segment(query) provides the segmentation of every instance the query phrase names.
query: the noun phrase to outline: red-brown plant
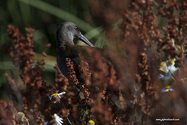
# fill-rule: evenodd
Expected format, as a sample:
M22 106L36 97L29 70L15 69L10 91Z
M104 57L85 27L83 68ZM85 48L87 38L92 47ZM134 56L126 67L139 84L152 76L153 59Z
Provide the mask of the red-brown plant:
M34 46L33 35L34 30L30 28L26 28L26 39L20 32L18 28L11 25L8 26L8 35L15 45L12 47L7 44L2 45L2 49L7 52L16 69L20 71L19 75L24 85L20 85L19 82L13 79L6 73L7 82L13 91L13 95L17 98L18 102L11 101L7 102L0 100L0 124L42 124L47 121L51 124L55 123L52 117L55 113L64 119L64 124L86 125L91 118L97 125L108 125L113 124L117 125L150 124L160 124L156 119L169 118L179 119L179 121L171 122L165 122L165 124L175 124L182 125L187 123L186 118L187 106L187 88L186 79L187 73L185 48L187 37L186 38L187 22L187 1L163 0L158 1L150 0L134 0L130 1L118 0L117 1L109 0L102 1L96 0L90 0L92 17L98 26L102 25L104 29L102 36L107 40L110 45L104 52L105 57L111 63L109 63L96 51L88 50L88 53L94 55L90 65L81 56L81 65L78 66L83 80L79 81L74 70L74 66L70 58L66 58L70 81L67 80L60 72L57 66L55 66L56 72L55 83L48 87L41 74L44 70L45 60L43 59L37 62L36 66L32 66L34 53L32 47ZM180 71L175 76L175 80L174 91L166 93L161 93L162 83L158 80L159 72L159 63L166 60L170 58L176 58L175 67L179 67ZM51 97L54 93L67 92L59 98L57 97ZM163 20L167 25L160 25L158 20ZM44 47L49 48L51 44L48 44ZM44 51L43 56L48 56Z

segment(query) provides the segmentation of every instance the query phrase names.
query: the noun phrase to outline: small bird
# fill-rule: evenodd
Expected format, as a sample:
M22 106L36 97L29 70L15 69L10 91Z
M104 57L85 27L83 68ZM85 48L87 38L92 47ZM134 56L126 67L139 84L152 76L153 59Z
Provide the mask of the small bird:
M65 77L69 79L68 71L66 63L66 58L70 58L74 65L74 68L77 75L78 71L78 67L80 63L80 56L82 56L85 58L83 59L90 58L91 58L89 54L88 56L86 49L85 51L85 47L87 48L88 47L92 48L93 47L95 48L93 44L84 37L81 33L79 29L74 23L70 22L65 22L61 23L57 30L56 34L57 44L57 63L59 68L61 72ZM73 41L76 38L83 41L84 42L90 46L86 46L75 45ZM88 61L87 59L86 61Z

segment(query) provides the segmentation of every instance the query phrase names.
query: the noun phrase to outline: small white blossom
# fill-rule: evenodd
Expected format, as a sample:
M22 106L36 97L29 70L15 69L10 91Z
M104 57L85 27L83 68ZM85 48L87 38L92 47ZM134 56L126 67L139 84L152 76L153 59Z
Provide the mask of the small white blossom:
M164 86L166 87L161 90L162 93L166 92L175 91L169 86Z
M52 117L53 119L57 125L62 125L63 121L63 119L56 114L55 113Z
M162 74L159 74L159 79L162 80L166 81L171 80L173 80L174 82L175 79L172 74L166 75L166 76Z
M59 93L55 93L53 94L49 97L50 101L52 98L58 97L60 100L61 96L62 95L66 93L67 92L63 92ZM56 101L52 102L55 103L56 103Z
M170 59L164 62L161 62L160 67L160 69L158 69L166 73L167 74L173 74L179 69L174 66L175 64L175 60L177 59L173 58L175 59Z
M164 62L161 62L160 67L160 69L158 70L165 72L166 74L167 75L159 74L159 78L163 83L164 84L168 86L164 86L166 87L162 89L161 92L165 92L174 91L169 85L173 84L173 81L177 80L175 78L175 74L178 69L178 68L175 67L174 64L175 66L175 61L176 59L175 58L171 59L170 59Z
M159 79L163 82L165 83L163 84L171 84L171 82L175 81L175 77L174 76L176 72L176 71L179 69L174 66L175 64L175 60L177 59L174 58L172 59L170 59L164 62L161 62L159 70L165 72L166 75L160 74L159 75Z

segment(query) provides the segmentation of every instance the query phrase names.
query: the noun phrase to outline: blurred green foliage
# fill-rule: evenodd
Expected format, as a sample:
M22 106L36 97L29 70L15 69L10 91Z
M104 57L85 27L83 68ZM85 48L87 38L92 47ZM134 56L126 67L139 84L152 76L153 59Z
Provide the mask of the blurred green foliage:
M93 43L98 47L102 47L103 45L102 39L100 35L101 28L96 28L92 20L89 10L89 6L88 4L89 0L32 0L0 0L0 14L1 12L0 21L0 46L5 43L13 44L7 35L7 31L8 25L13 25L19 27L21 33L25 33L24 27L30 27L35 30L34 35L34 40L35 44L34 48L34 52L38 53L37 55L41 54L44 49L44 45L48 42L51 43L51 47L46 51L47 54L53 56L53 58L48 58L45 66L45 70L47 70L43 73L44 79L47 79L47 84L53 84L55 75L54 69L53 68L56 63L55 56L56 58L56 40L55 34L58 27L61 22L65 21L69 21L73 22L78 25L83 34ZM7 55L0 50L0 56L1 54L0 63L0 71L1 69L0 76L0 85L4 85L1 83L6 83L5 72L9 74L13 79L19 79L19 72L14 70L15 69L12 63L8 58ZM41 55L35 59L41 59L42 57ZM96 40L96 43L92 42Z

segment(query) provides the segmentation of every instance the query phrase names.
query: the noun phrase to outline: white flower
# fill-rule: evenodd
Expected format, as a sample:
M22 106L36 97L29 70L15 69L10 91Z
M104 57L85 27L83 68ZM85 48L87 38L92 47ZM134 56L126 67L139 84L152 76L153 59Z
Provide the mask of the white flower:
M172 86L164 86L166 87L161 90L162 93L166 92L175 91L170 87Z
M174 58L172 59L170 59L164 62L161 62L159 70L165 72L166 74L167 75L159 74L159 79L166 83L167 82L168 83L169 81L169 83L173 81L175 81L175 77L174 76L176 72L176 71L179 69L174 66L175 64L175 60L177 59Z
M56 114L52 115L53 120L54 120L57 125L62 125L63 121L64 120L55 113ZM47 120L44 124L44 125L48 125L48 121Z
M53 98L58 97L59 100L61 97L61 95L65 94L67 92L62 92L60 93L56 93L52 94L49 98L51 100ZM55 103L56 103L56 101L52 102Z
M166 75L160 74L159 73L159 78L165 86L166 87L162 89L161 92L166 92L173 91L173 89L168 85L172 85L176 79L175 78L175 74L178 69L178 68L175 67L174 64L175 66L175 61L176 59L174 58L172 59L170 59L164 62L161 62L160 67L159 71L160 70L166 73Z
M56 114L55 113L52 117L53 119L57 125L62 125L63 121L63 119Z
M159 79L164 81L173 80L174 82L175 79L173 75L171 74L164 76L166 75L160 74L159 75Z
M173 74L179 69L174 66L175 64L175 60L177 59L174 58L172 59L170 59L164 62L161 62L160 67L160 69L158 69L166 73L167 74Z

